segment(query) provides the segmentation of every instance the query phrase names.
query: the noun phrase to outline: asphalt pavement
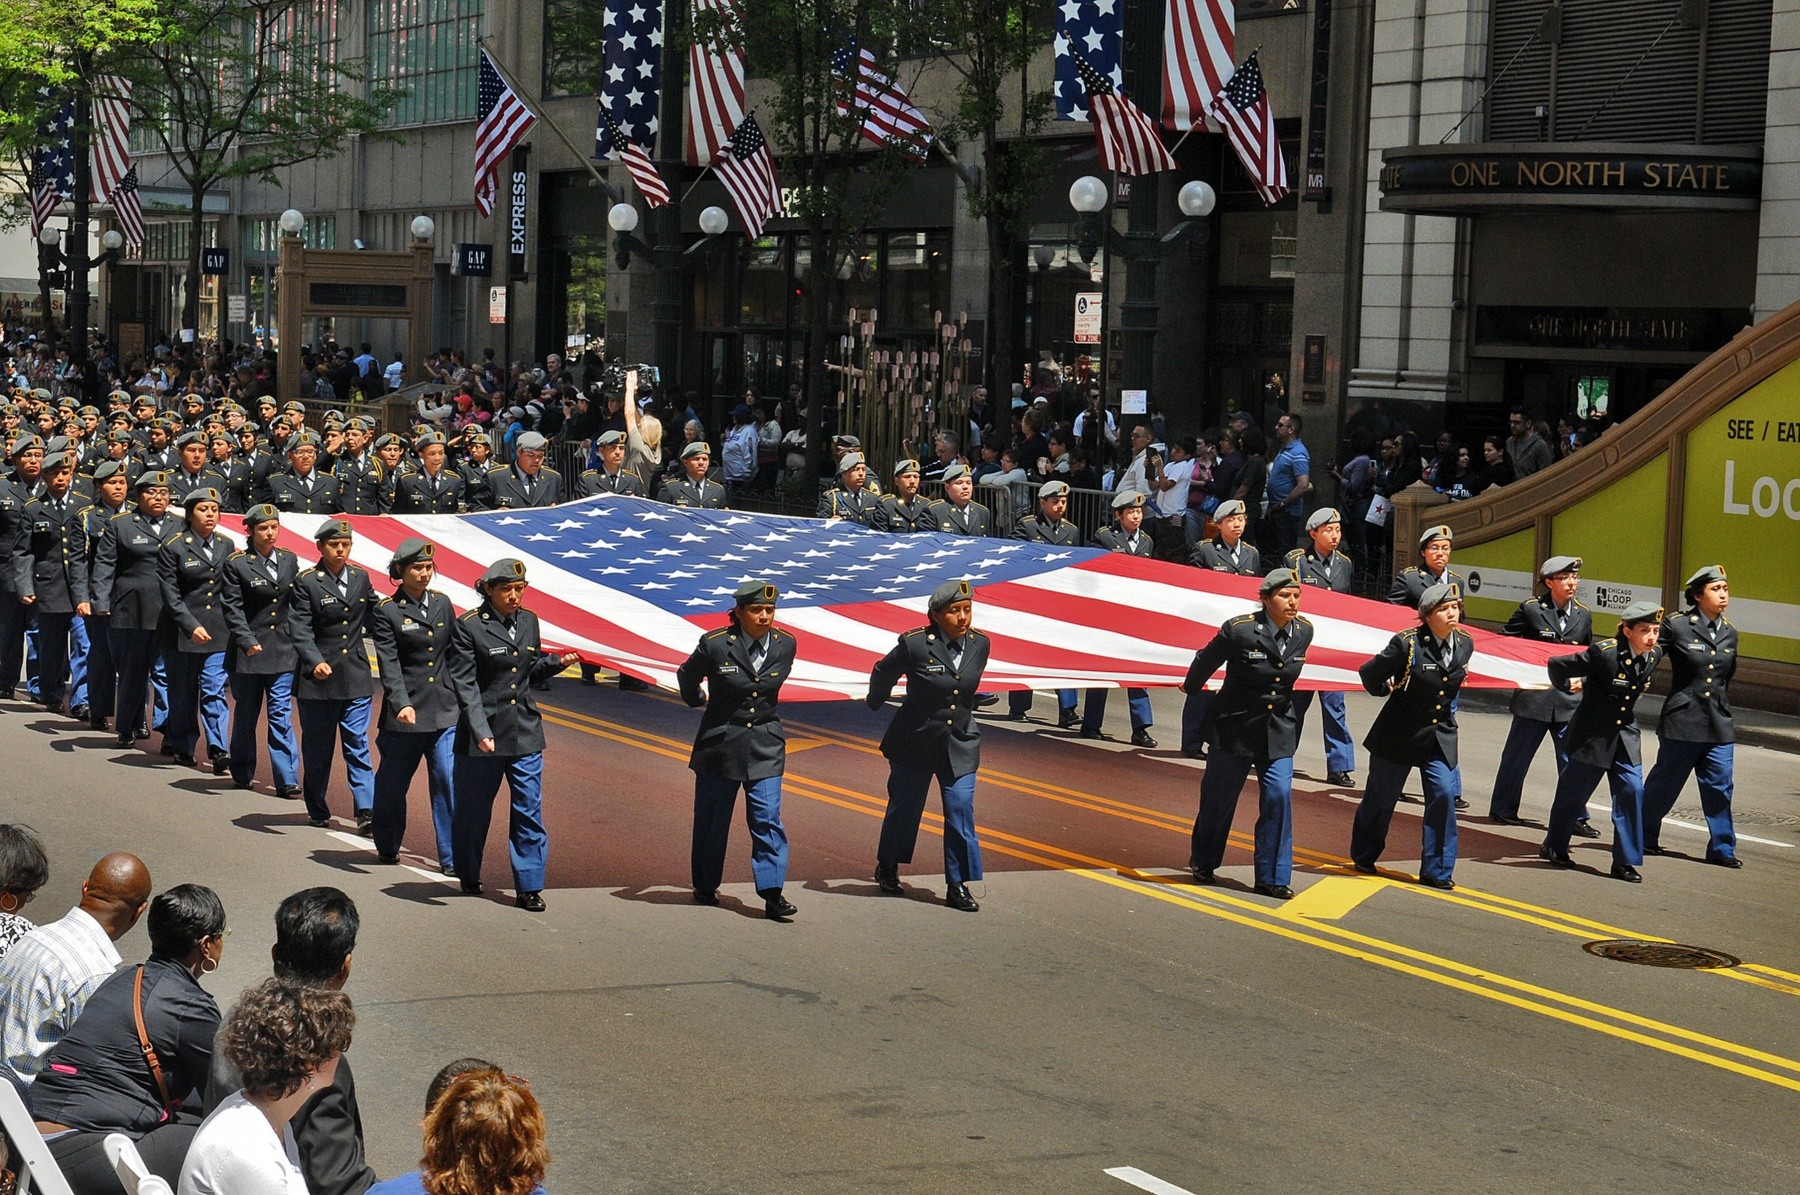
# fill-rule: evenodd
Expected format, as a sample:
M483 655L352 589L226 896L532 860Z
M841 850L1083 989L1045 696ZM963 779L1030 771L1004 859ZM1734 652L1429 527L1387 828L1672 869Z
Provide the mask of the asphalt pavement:
M542 698L548 717L549 912L535 917L512 907L498 816L481 899L463 896L430 865L423 776L413 794L407 863L384 867L353 833L309 828L298 805L242 790L20 703L0 702L0 746L12 776L2 817L34 825L51 851L53 879L29 913L47 921L72 903L91 860L115 848L142 854L160 888L192 880L219 890L234 927L222 967L205 982L223 1006L266 972L275 903L315 883L343 886L364 916L350 987L360 1017L353 1052L369 1154L382 1177L416 1165L423 1089L441 1063L472 1053L528 1077L550 1120L553 1192L1270 1191L1349 1189L1792 1191L1800 1184L1800 942L1791 908L1800 872L1800 723L1760 716L1736 755L1741 872L1706 865L1693 787L1638 887L1607 879L1606 839L1576 842L1577 871L1552 870L1535 859L1541 829L1492 826L1481 818L1508 720L1496 695L1464 694L1462 748L1467 796L1454 893L1416 885L1419 804L1402 803L1381 877L1355 876L1346 857L1356 792L1328 787L1316 723L1307 727L1296 781L1296 900L1284 906L1250 892L1248 794L1218 888L1196 888L1182 870L1202 766L1176 753L1178 693L1156 692L1158 751L1130 749L1122 694L1112 700L1105 743L1054 729L1054 698L1039 694L1033 721L989 720L976 808L988 867L977 915L945 909L935 798L903 898L879 896L870 878L887 768L874 749L886 715L843 704L788 708L792 924L767 923L749 880L747 836L735 828L721 909L692 905L686 885L692 782L684 761L698 715L669 698L559 680ZM1707 971L1645 965L1595 953L1614 940L1633 959L1673 942L1728 956ZM1525 816L1546 815L1554 767L1546 749L1527 785ZM1361 737L1377 703L1353 694L1350 723ZM148 950L141 926L120 945L127 961ZM340 768L331 800L348 815Z

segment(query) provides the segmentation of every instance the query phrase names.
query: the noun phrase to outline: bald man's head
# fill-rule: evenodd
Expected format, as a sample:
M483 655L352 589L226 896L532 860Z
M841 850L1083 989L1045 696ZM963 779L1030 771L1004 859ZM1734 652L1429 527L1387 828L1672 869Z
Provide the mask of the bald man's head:
M135 924L147 908L152 892L152 881L147 866L136 856L126 852L115 852L105 856L96 863L83 885L80 907L96 919L113 940L123 937Z

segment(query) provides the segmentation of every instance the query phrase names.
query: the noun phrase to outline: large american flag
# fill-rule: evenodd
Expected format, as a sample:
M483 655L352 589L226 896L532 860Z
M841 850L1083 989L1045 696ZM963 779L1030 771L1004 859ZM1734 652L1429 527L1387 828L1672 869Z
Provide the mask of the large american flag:
M1232 74L1235 60L1235 7L1231 0L1168 0L1165 15L1163 59L1163 125L1183 131L1203 122L1212 101Z
M1237 69L1211 106L1212 115L1219 122L1266 205L1277 203L1289 190L1288 173L1257 59L1257 52L1253 51Z
M645 147L627 137L618 126L606 108L602 105L597 113L596 156L610 159L615 157L622 162L648 204L653 208L668 204L673 196Z
M687 118L684 139L685 161L696 166L710 165L744 118L745 68L742 54L736 47L735 40L710 27L734 22L740 17L734 0L693 0L694 27L703 33L690 44L690 78L687 94Z
M669 203L672 194L656 168L650 152L659 129L660 77L663 36L663 0L605 0L603 15L604 35L596 128L595 157L621 160L651 207Z
M1086 101L1087 91L1081 80L1077 63L1077 55L1116 87L1123 87L1123 74L1120 66L1124 5L1123 0L1061 0L1057 3L1054 40L1054 97L1057 120L1087 121L1089 117Z
M713 161L712 168L726 188L745 226L748 237L753 240L760 236L767 221L781 212L783 204L772 155L754 115L747 115Z
M71 137L74 121L74 97L63 92L61 103L45 111L36 128L36 147L33 151L30 177L30 232L35 238L54 213L61 200L72 196L74 164ZM46 104L55 104L57 93L48 93Z
M740 583L757 579L781 588L777 620L798 639L798 658L782 697L794 701L857 699L866 694L868 671L904 631L926 624L926 598L943 581L967 578L975 587L975 625L992 639L984 686L999 689L1178 685L1195 653L1227 618L1256 609L1256 580L1098 550L929 533L895 537L845 522L674 507L643 499L608 495L555 507L468 515L350 517L356 531L351 559L381 579L398 543L417 534L436 543L437 587L462 611L480 604L472 584L494 560L515 556L528 564L527 605L539 615L547 645L669 688L702 631L722 625ZM1417 625L1416 615L1400 607L1308 588L1302 606L1316 631L1301 688L1358 689L1355 668L1383 647L1395 631ZM1550 648L1477 630L1471 687L1544 687ZM282 515L282 545L316 562L312 533L324 516Z
M483 217L491 216L498 191L498 174L501 164L534 124L536 118L522 100L502 78L487 51L481 49L478 88L478 120L473 175L475 205Z
M893 79L880 70L872 53L851 41L833 53L831 67L836 89L835 108L839 115L857 114L862 117L860 132L867 139L882 147L893 146L909 156L922 160L928 156L935 134L931 124L911 102L906 93Z
M1126 175L1138 175L1177 168L1174 159L1162 142L1160 133L1145 113L1115 88L1111 81L1097 72L1079 53L1074 56L1081 82L1085 86L1090 118L1095 133L1099 165Z
M99 76L92 102L91 159L91 197L95 203L111 203L122 234L128 243L141 244L144 238L144 224L137 173L131 159L129 144L131 80L119 76Z

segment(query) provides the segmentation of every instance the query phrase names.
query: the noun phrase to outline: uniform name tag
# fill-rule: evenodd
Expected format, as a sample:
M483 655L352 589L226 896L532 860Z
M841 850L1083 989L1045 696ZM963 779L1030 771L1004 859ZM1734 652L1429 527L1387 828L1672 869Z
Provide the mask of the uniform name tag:
M718 671L722 675L735 674L741 671L737 665L729 663L723 663L719 665Z
M1246 659L1253 661L1262 661L1268 659L1267 654L1259 650L1252 649L1246 652Z
M337 599L329 593L321 593L321 604L337 604Z
M503 647L492 647L486 650L489 656L509 654L510 649Z

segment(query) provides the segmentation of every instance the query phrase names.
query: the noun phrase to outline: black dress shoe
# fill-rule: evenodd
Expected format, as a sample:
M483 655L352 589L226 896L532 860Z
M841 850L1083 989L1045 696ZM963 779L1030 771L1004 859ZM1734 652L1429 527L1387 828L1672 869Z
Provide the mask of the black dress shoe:
M1506 826L1521 826L1525 824L1524 820L1516 816L1491 815L1489 820L1496 824Z
M1743 865L1741 860L1734 856L1727 856L1715 854L1708 854L1705 859L1705 863L1731 869L1741 869Z
M165 737L159 749L159 753L164 756L173 756L177 754L172 743ZM149 738L148 734L141 737Z
M516 906L528 912L539 913L546 911L546 904L543 899L540 892L532 891L518 893L515 900Z
M356 832L360 837L372 838L374 833L372 812L367 810L357 812L355 816L356 826Z
M1084 739L1099 740L1105 737L1100 730L1083 728L1079 731L1079 736Z
M238 789L247 790L252 789L254 782L253 778L248 778L240 779L234 778L233 783Z
M311 827L318 828L328 828L331 824L331 818L328 816L320 818L308 817L308 823Z
M229 772L231 761L228 754L221 753L212 757L211 761L213 774L217 776L223 776Z
M398 854L378 853L377 858L378 863L388 865L398 864L399 860Z
M139 726L134 733L134 738L139 741L148 740L151 736L151 732L147 727Z
M275 799L286 800L297 800L303 798L300 790L296 787L277 784L274 790Z
M83 704L74 707L69 712L69 716L73 719L79 721L89 721L91 716L90 706Z
M470 895L480 895L484 892L483 885L478 881L470 881L464 880L459 883L460 890L465 894Z
M1373 875L1378 873L1377 867L1373 862L1353 861L1352 866L1357 873L1367 875Z
M951 884L946 891L945 902L948 907L955 910L974 913L979 910L979 905L970 893L965 885L957 884Z
M1132 733L1131 744L1135 747L1146 749L1155 749L1158 745L1156 740L1145 730L1141 729Z
M1204 760L1207 754L1206 748L1204 746L1196 748L1183 750L1183 755L1188 758L1198 760Z
M197 762L193 755L176 751L164 752L169 755L174 763L181 766L192 766Z
M1201 867L1191 862L1187 867L1196 884L1209 886L1217 884L1214 870Z
M1062 711L1059 715L1057 725L1059 729L1067 729L1077 727L1080 722L1080 714L1072 709Z
M1589 821L1582 820L1577 822L1572 832L1573 836L1588 839L1596 839L1600 837L1599 831L1593 827Z
M90 718L89 724L91 729L98 732L106 732L109 728L109 723L107 717L102 716Z
M1289 885L1259 884L1255 885L1254 890L1257 894L1284 901L1292 899L1295 894Z
M1328 784L1339 787L1355 787L1355 781L1353 773L1346 771L1328 773Z
M1450 879L1438 879L1421 876L1418 882L1423 886L1439 890L1453 890L1455 886L1454 881Z
M1026 712L1015 712L1009 711L1006 717L1010 721L1021 722L1026 721L1028 716Z
M634 677L622 674L619 679L619 690L627 692L640 692L648 690L651 686L646 682Z
M798 912L797 907L785 899L780 889L771 889L758 892L764 898L766 919L783 922L793 917Z
M716 891L704 890L693 890L692 897L695 903L704 906L717 907L721 904Z
M1470 809L1470 804L1466 799L1461 796L1456 796L1453 802L1454 808L1458 811L1464 811Z
M904 890L900 881L897 864L886 864L878 863L874 874L874 878L881 892L889 894L903 894Z
M998 703L1001 697L998 693L982 691L975 694L972 704L978 709L985 709Z
M1610 874L1613 878L1630 883L1642 883L1642 876L1635 868L1628 864L1616 863L1611 867Z
M1557 852L1546 844L1540 847L1539 858L1555 866L1563 868L1571 868L1576 865L1570 855L1565 851Z
M1655 844L1646 844L1642 849L1642 853L1647 857L1661 857L1668 853L1665 849Z
M133 736L126 734L117 735L116 744L120 749L128 749L133 747L135 743Z
M446 877L455 877L456 870L453 864L440 865L441 874Z

